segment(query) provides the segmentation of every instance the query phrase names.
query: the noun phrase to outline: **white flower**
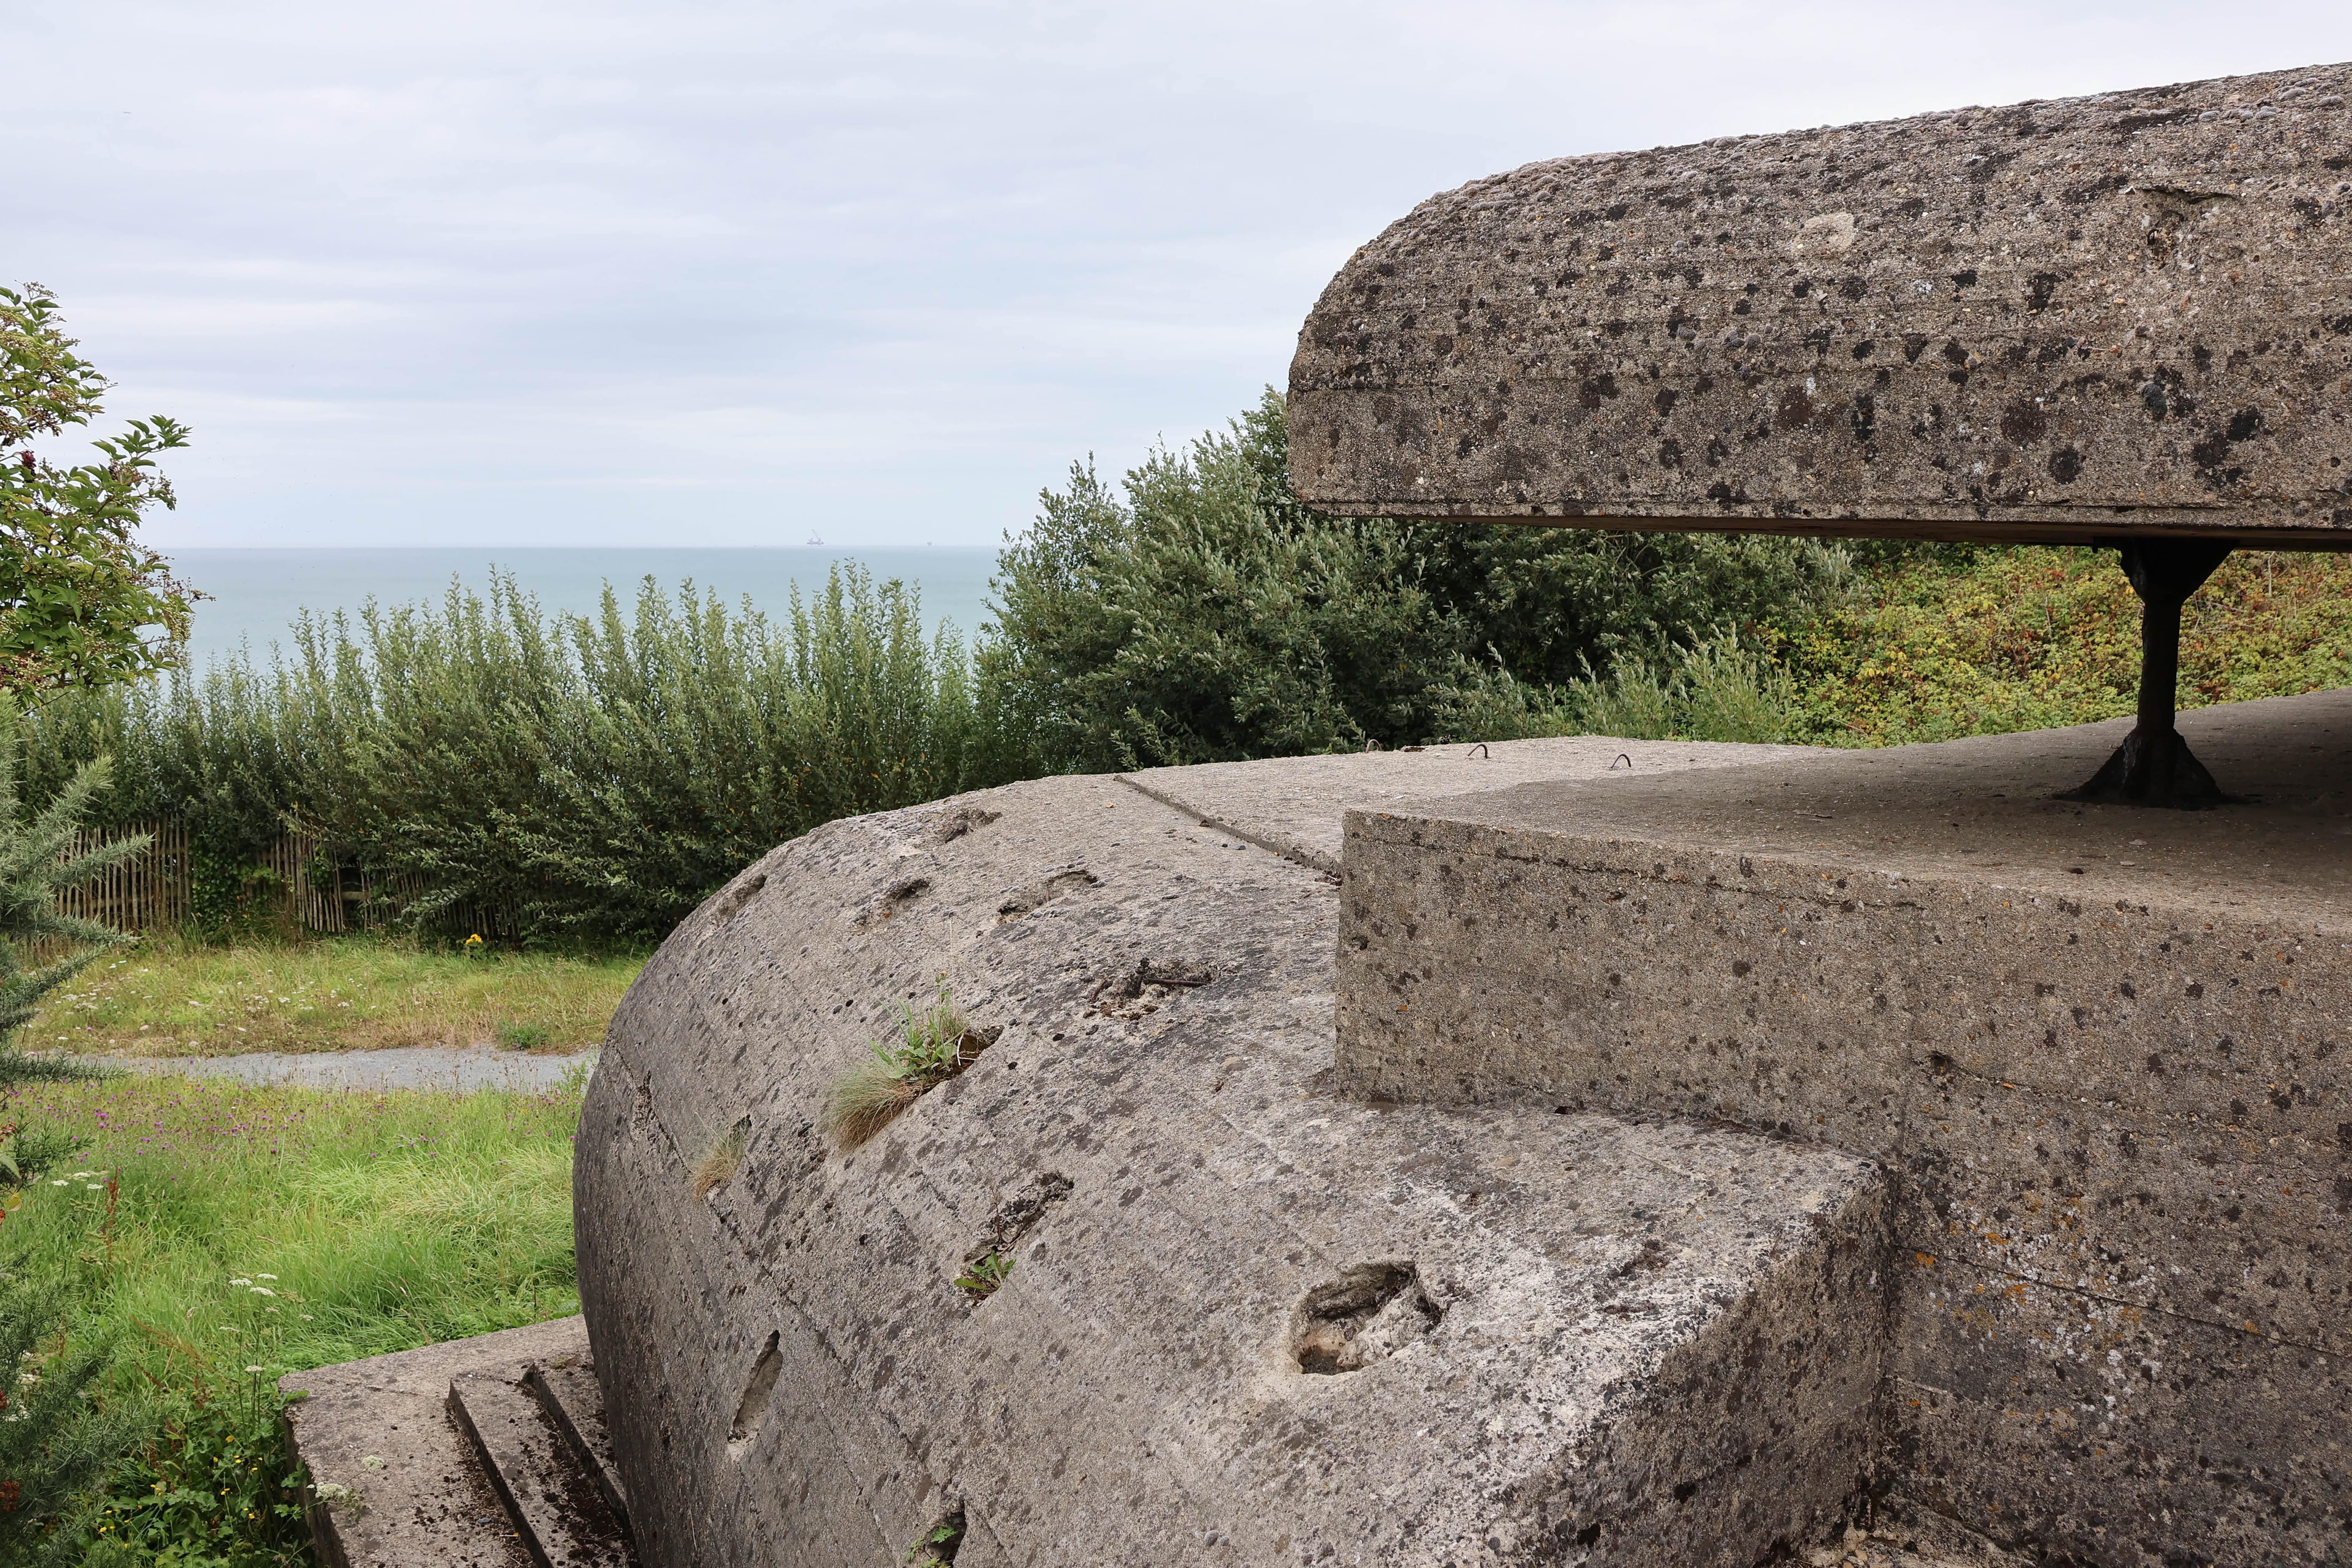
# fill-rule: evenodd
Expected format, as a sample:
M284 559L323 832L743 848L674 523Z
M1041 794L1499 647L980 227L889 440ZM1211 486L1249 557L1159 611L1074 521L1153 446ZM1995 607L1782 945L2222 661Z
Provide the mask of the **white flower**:
M105 1190L102 1184L91 1183L85 1184L87 1190L97 1191L101 1191Z
M385 1468L386 1462L380 1457L373 1455L363 1455L360 1461L362 1468L373 1469L381 1469Z
M249 1292L266 1297L274 1297L275 1293L270 1288L260 1286L252 1286Z
M254 1278L262 1280L275 1281L278 1277L273 1274L257 1272Z
M313 1321L312 1315L305 1313L298 1315L300 1319L307 1321Z
M37 1384L40 1380L37 1374L30 1373L20 1373L18 1380L20 1384L27 1386Z
M241 1278L231 1278L227 1282L233 1287L251 1287L253 1282L250 1279Z
M249 1373L262 1373L266 1369L259 1365L247 1365L245 1370Z

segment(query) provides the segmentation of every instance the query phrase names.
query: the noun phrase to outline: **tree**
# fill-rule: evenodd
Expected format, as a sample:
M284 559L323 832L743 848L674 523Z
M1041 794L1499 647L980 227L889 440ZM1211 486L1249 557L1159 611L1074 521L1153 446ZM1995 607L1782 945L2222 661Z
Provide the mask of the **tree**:
M1088 464L1074 466L1066 489L1044 492L1037 521L1003 552L995 582L997 635L982 647L983 678L1059 765L1093 770L1393 746L1444 736L1551 732L1556 689L1616 668L1684 670L1685 654L1748 626L1796 612L1843 577L1850 560L1837 546L1778 537L1613 532L1505 524L1322 516L1298 501L1286 479L1286 409L1270 388L1257 405L1181 451L1157 450L1114 488ZM1504 722L1496 693L1510 695L1524 732Z
M110 384L66 337L53 294L36 283L16 290L0 288L0 690L19 692L122 681L183 663L193 591L173 575L167 559L138 543L133 533L144 510L175 504L172 488L156 466L156 454L186 445L186 428L165 416L131 421L123 436L94 441L97 461L65 467L40 457L30 443L88 424L101 412L100 395Z

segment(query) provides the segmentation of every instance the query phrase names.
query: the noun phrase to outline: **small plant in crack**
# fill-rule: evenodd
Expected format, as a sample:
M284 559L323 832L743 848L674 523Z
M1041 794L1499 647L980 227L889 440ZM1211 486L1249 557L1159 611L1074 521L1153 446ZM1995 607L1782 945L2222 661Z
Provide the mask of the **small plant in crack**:
M709 1148L693 1169L691 1179L692 1189L697 1199L707 1199L710 1194L731 1180L740 1167L749 1130L749 1118L743 1118Z
M924 1533L909 1550L906 1561L910 1568L946 1568L953 1563L966 1531L965 1514L961 1509L958 1509Z
M870 1058L833 1082L820 1114L820 1125L845 1151L870 1140L924 1093L965 1069L994 1038L994 1033L971 1029L942 981L932 1004L919 1013L911 1003L904 1003L896 1041L872 1043Z
M958 1276L953 1282L955 1287L975 1301L992 1295L1003 1282L1013 1268L1015 1259L1007 1253L991 1249L968 1264L963 1273Z

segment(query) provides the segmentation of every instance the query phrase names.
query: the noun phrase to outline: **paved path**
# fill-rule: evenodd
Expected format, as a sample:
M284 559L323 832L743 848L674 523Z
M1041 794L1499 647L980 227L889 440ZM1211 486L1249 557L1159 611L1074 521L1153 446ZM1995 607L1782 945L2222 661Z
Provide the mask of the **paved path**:
M258 1053L210 1057L77 1056L77 1061L138 1073L231 1077L246 1082L312 1088L478 1089L488 1088L535 1089L557 1083L578 1066L593 1067L597 1054L530 1055L491 1047L423 1047L303 1053Z

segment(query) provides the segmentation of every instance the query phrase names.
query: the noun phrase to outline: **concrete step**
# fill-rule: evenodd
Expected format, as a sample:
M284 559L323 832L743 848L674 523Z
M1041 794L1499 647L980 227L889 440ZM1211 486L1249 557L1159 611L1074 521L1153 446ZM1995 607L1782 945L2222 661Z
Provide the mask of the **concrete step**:
M462 1374L451 1380L447 1406L541 1568L630 1568L634 1562L626 1537L592 1471L531 1389L530 1370L520 1379L494 1373Z
M635 1568L583 1319L574 1318L289 1375L280 1387L305 1396L288 1409L289 1449L310 1472L309 1516L316 1555L328 1568Z
M629 1512L604 1418L604 1398L591 1363L584 1357L534 1363L524 1381L574 1458L596 1486L613 1517L625 1531L628 1530Z

